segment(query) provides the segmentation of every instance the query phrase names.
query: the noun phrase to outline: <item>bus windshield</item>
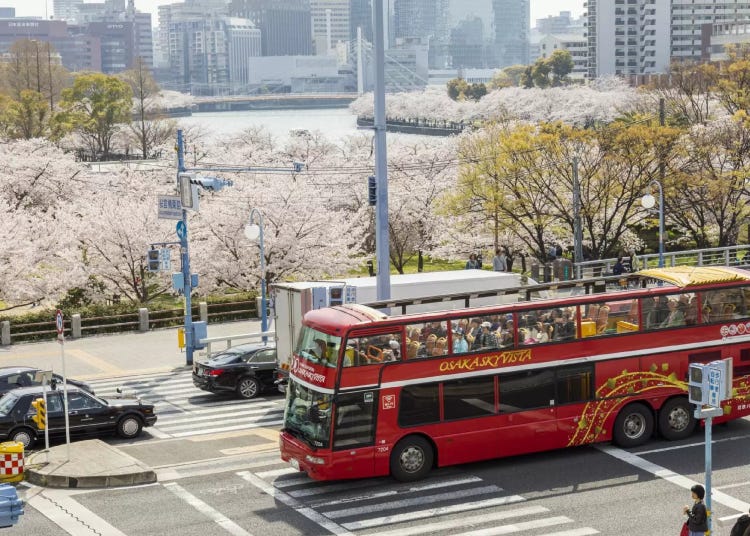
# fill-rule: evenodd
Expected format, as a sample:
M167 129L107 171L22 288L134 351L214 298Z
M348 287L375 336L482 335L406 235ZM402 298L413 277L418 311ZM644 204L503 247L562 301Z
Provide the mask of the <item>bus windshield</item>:
M341 343L341 337L329 335L309 327L303 327L300 334L295 352L296 355L310 362L335 368L337 364L338 356Z
M289 379L288 394L284 417L284 430L307 443L314 448L327 448L329 444L331 419L331 395L317 392L298 383L293 379Z

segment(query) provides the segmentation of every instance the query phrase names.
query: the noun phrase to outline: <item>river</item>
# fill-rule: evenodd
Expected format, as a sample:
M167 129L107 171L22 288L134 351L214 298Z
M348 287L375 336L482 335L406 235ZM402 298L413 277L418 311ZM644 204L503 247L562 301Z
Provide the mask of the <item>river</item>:
M336 108L332 109L274 110L262 110L223 112L209 112L195 113L191 116L177 119L182 127L194 126L199 127L209 132L212 138L221 135L232 135L254 126L263 126L277 139L282 140L288 137L291 130L319 130L333 141L339 140L345 137L362 131L357 129L356 122L356 116L347 108Z

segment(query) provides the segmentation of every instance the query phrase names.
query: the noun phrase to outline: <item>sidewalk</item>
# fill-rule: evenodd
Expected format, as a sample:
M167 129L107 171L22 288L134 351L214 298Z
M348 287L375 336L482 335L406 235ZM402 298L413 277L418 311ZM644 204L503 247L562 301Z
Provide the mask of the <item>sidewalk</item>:
M48 452L34 452L25 461L25 481L43 487L62 488L101 488L139 485L157 482L156 473L149 467L118 449L98 440L71 442L69 461L67 454L67 445L52 446Z
M141 374L166 372L186 366L186 354L178 348L176 327L141 333L131 333L86 337L79 339L66 339L64 346L66 374L72 378L87 380ZM15 366L31 366L62 373L61 345L55 340L47 342L23 343L0 347L0 367ZM213 337L260 332L260 322L255 320L218 324L208 324L208 336ZM194 360L201 359L202 350L194 354ZM217 344L211 349L215 352L223 348Z

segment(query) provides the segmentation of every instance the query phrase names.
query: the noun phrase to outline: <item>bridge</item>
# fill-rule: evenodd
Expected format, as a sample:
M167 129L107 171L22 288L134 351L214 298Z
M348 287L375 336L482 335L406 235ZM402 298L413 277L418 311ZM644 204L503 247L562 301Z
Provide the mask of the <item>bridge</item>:
M359 96L355 93L321 94L305 94L277 93L276 94L246 95L202 96L194 98L193 111L202 112L233 111L260 110L293 109L318 109L345 108Z

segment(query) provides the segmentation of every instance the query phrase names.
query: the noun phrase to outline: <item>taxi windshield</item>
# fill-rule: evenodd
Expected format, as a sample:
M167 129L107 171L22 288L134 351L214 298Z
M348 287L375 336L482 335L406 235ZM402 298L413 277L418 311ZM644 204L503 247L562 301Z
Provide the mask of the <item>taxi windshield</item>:
M320 393L301 384L290 378L284 418L284 430L305 442L313 448L328 448L330 439L331 411L331 395Z
M312 363L323 365L331 368L335 368L337 364L339 352L341 345L341 337L329 335L309 327L303 327L300 334L295 354L303 359Z

